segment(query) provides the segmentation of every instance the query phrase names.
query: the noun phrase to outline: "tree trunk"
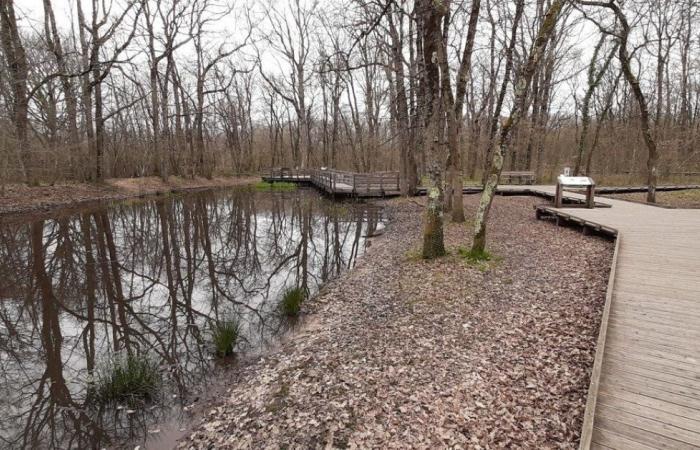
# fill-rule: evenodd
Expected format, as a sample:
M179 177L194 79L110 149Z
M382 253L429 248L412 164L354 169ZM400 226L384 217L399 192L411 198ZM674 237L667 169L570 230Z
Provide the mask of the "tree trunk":
M509 117L502 127L498 145L493 151L493 159L480 201L475 224L475 234L472 249L472 253L484 253L486 246L486 229L490 210L502 170L504 157L510 145L512 130L516 128L524 108L532 78L540 63L545 47L556 27L557 22L565 0L555 0L548 9L538 31L537 38L533 44L526 63L522 70L514 89L514 104Z
M397 131L400 149L400 182L401 194L405 196L413 195L416 189L416 167L414 158L413 147L409 122L409 112L408 101L405 83L405 77L403 57L402 51L403 47L403 43L393 20L393 11L388 15L389 31L392 39L391 46L391 52L394 75Z
M446 253L444 244L443 227L444 190L443 179L444 164L440 149L440 139L443 134L443 112L440 88L440 70L438 53L442 40L440 25L444 12L439 9L443 6L435 3L430 0L422 0L419 4L423 25L423 61L425 65L424 78L426 93L426 131L424 139L426 147L427 167L431 182L425 216L422 258L430 259L442 256Z
M27 91L28 67L26 55L18 29L13 0L0 0L0 40L8 69L12 95L11 96L12 120L14 127L14 135L16 142L16 149L20 170L25 181L33 182L33 176L30 166L29 150L27 145L28 121L28 104L29 100Z
M594 53L589 65L588 74L588 85L587 90L582 101L581 114L582 112L582 128L578 148L578 153L574 170L574 174L581 175L585 156L586 141L590 124L590 103L592 96L608 69L617 49L617 43L607 56L601 69L596 73L595 69L598 56L607 36L603 34L595 48Z
M658 154L655 140L651 132L651 126L648 105L644 94L641 89L639 81L631 68L629 51L627 47L630 30L629 24L625 15L617 4L613 2L608 2L588 1L580 0L581 4L585 5L605 7L613 11L621 25L619 51L619 57L621 64L623 74L627 82L631 89L640 109L640 122L643 138L648 151L647 168L647 183L648 187L647 198L647 202L651 203L655 203L656 199L657 171Z
M463 169L460 139L463 120L463 106L466 94L466 85L469 80L471 71L471 60L479 15L481 0L473 0L470 14L466 40L459 69L457 74L455 99L452 113L448 115L448 133L449 159L451 164L448 170L450 172L449 177L452 183L451 190L452 199L451 204L452 221L460 223L465 221L463 202ZM446 46L442 49L446 53Z
M517 0L509 44L506 50L506 63L504 75L498 97L494 108L489 135L488 140L486 156L484 162L484 170L482 184L486 185L488 175L491 171L490 167L492 157L495 161L495 156L492 156L494 146L494 142L500 121L502 107L510 80L513 64L513 56L518 36L518 27L524 12L524 0Z

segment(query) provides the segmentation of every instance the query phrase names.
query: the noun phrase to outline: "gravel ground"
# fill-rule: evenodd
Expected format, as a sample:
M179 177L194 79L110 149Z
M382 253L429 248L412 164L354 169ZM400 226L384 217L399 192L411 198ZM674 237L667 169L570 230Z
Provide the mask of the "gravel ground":
M656 195L658 205L676 208L691 208L695 209L700 208L700 189L687 189L689 190L671 191L657 191ZM604 195L607 197L624 200L646 203L646 192L641 193L634 193L616 194Z
M216 177L212 179L200 178L191 179L176 177L170 177L168 184L156 177L109 179L100 184L94 183L65 183L48 186L29 186L21 184L12 184L0 186L0 217L17 214L36 213L43 213L59 207L73 207L93 202L114 201L140 196L209 188L233 186L253 183L260 180L260 177Z
M327 285L306 307L306 319L298 332L270 354L230 374L229 387L218 402L207 407L192 433L180 442L180 448L408 448L573 448L577 446L612 253L613 243L534 219L533 206L541 200L522 197L498 197L494 204L489 240L495 260L476 266L458 255L457 246L466 246L471 241L471 224L447 224L446 239L450 256L429 263L416 257L421 234L421 209L416 200L397 199L386 203L391 222L384 236L377 237L356 268ZM465 196L466 211L475 212L479 196Z

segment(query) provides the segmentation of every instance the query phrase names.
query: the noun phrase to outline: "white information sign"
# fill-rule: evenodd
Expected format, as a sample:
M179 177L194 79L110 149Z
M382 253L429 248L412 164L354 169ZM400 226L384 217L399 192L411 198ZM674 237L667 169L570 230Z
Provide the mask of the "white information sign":
M575 177L562 175L558 175L558 183L565 186L590 186L594 184L593 180L589 177L580 177L582 176Z

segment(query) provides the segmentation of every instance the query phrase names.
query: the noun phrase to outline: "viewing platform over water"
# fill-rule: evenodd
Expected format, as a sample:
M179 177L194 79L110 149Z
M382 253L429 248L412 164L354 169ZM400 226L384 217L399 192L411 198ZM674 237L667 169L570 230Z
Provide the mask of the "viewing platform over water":
M313 185L324 192L331 195L357 197L386 197L400 195L400 180L398 172L382 172L362 173L336 170L332 169L303 169L275 168L263 172L262 179L267 182L280 182L307 183Z

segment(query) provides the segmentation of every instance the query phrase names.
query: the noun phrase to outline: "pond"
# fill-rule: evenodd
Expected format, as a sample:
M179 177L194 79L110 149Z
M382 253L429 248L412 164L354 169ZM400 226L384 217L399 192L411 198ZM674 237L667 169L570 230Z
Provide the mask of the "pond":
M156 426L179 417L204 386L226 373L213 345L214 330L227 323L236 323L239 337L234 348L235 356L257 354L274 344L291 324L280 311L280 300L289 289L298 288L312 296L323 283L353 266L382 219L381 210L372 204L334 202L305 189L289 192L257 192L241 188L236 190L200 192L55 214L53 218L38 220L16 220L0 226L0 448L88 448L145 443ZM136 387L136 393L123 393L124 386ZM124 375L133 364L139 374Z

